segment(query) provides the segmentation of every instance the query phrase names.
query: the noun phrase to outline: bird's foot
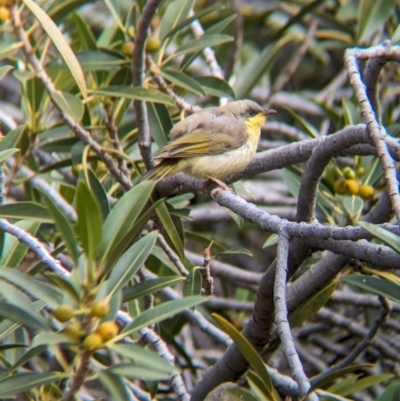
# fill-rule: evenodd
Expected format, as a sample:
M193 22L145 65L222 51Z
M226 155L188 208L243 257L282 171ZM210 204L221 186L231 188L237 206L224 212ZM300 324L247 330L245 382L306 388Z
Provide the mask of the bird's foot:
M218 193L219 192L223 190L233 192L233 191L227 184L222 181L218 179L213 177L209 177L209 178L204 185L203 190L204 191L206 191L207 190L209 185L213 182L219 185L217 186L220 186L212 190L210 194L211 198L215 200L215 197Z

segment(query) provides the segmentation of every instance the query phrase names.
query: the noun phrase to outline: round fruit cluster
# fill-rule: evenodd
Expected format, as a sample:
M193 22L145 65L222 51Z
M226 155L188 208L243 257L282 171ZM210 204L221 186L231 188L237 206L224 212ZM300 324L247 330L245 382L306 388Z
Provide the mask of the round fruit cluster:
M361 183L358 177L362 176L364 174L364 170L361 166L357 170L357 174L351 167L347 167L343 168L342 173L344 175L334 181L333 188L335 193L341 195L351 195L349 196L357 195L361 198L365 200L369 200L373 198L375 194L374 188L370 185Z
M87 317L94 323L92 328L88 330L84 328L82 322L77 320L70 322L75 316L82 313L69 304L63 304L56 308L53 315L57 320L63 323L69 322L60 333L75 341L79 341L84 348L90 351L94 351L103 347L104 344L116 337L119 331L118 325L113 320L105 321L99 324L96 320L98 320L104 317L109 313L110 307L108 301L102 300L94 301L90 307L86 312Z

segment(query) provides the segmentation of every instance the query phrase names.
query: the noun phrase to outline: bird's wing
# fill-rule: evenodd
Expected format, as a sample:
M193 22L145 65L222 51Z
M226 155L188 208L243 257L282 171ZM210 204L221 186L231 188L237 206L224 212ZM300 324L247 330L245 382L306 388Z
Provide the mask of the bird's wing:
M171 133L172 140L166 144L156 157L157 159L194 157L204 155L217 155L227 151L236 149L245 144L247 137L245 124L241 121L235 118L220 116L211 118L208 114L204 119L191 119L188 121L184 120L175 126Z

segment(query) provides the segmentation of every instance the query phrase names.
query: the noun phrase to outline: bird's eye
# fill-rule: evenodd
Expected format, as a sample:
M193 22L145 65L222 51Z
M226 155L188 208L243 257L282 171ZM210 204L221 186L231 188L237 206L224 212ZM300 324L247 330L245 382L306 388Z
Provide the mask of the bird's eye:
M249 110L248 112L249 116L254 116L256 114L254 110Z

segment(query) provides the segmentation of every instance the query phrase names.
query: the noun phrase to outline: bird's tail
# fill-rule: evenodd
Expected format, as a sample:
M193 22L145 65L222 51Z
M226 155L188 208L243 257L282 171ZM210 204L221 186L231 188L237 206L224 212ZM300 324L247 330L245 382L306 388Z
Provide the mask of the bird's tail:
M138 183L147 180L153 180L157 181L169 175L173 174L173 170L175 169L175 164L164 160L158 165L144 174L144 175L139 178Z

